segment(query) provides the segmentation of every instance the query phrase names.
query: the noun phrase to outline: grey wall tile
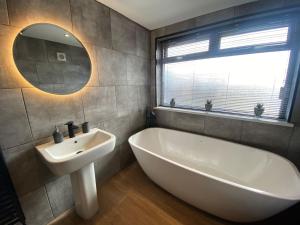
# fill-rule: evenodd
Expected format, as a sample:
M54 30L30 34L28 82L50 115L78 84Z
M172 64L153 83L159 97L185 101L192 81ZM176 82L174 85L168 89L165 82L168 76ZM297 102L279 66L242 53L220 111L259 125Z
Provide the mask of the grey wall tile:
M148 58L150 57L150 32L146 29L142 27L138 26L136 26L136 55L141 57Z
M0 142L7 148L12 147L29 142L32 138L30 129L23 100L21 90L19 89L0 89L0 125L1 129L0 136Z
M122 52L132 54L136 54L136 27L137 25L125 17L118 13L112 10L111 11L111 22L112 42L113 48Z
M241 142L247 144L263 148L284 156L287 156L287 151L289 143L290 138L292 134L293 128L287 127L277 126L266 124L262 124L250 122L243 122L242 131Z
M242 132L242 122L243 121L224 118L206 117L205 120L205 126L204 133L210 136L212 136L235 141L240 141L241 134Z
M119 148L117 145L114 150L109 154L105 156L99 160L95 162L95 172L96 176L97 184L100 185L109 178L116 174L120 169L120 163ZM100 199L101 197L101 192L98 192L98 198L100 194Z
M6 162L12 179L16 190L19 196L23 196L23 195L33 191L38 188L42 186L47 178L46 173L50 173L44 164L43 166L40 158L38 158L37 153L32 143L27 144L23 145L9 149L4 152Z
M139 93L139 86L135 85L131 85L129 86L128 87L128 106L130 111L135 111L139 109L139 100L140 102Z
M149 75L150 71L149 60L143 59L143 58L131 55L128 55L127 60L127 80L129 85L148 85L149 83Z
M56 24L64 27L69 30L73 29L72 28L71 19L71 14L70 9L69 0L53 0L49 1L41 0L32 0L28 1L12 0L7 0L8 9L10 20L10 24L19 27L23 27L33 23L42 22L47 22Z
M126 86L116 86L116 97L117 109L117 113L118 117L127 116L129 113L131 109L130 108L131 103L129 102L128 89L130 87ZM137 106L138 105L134 106L137 107Z
M82 96L85 115L85 117L86 121L95 122L100 122L112 117L116 115L117 111L116 104L116 96L115 89L114 85L109 87L102 87L86 88L85 91Z
M26 220L26 224L31 225L45 225L49 223L50 221L54 219L47 196L44 185L43 187L40 188L22 197L20 200L25 216Z
M101 86L114 85L126 85L127 83L127 76L126 55L116 51L108 49L102 48L98 48L97 51L97 61L99 73L99 77L100 83Z
M116 145L119 145L127 141L131 133L130 132L130 117L126 116L122 117L117 117L110 120L104 121L104 130L105 130L112 133L116 136Z
M205 117L204 117L197 115L183 113L173 112L162 110L155 110L155 114L156 112L158 126L169 128L196 133L200 133L200 134L204 132L204 121Z
M132 163L135 159L135 157L131 148L128 142L126 142L119 146L120 158L120 168L122 169L126 167Z
M73 207L74 203L73 202L72 191L72 187L70 177L69 175L66 175L46 184L46 189L48 196L50 204L54 217L56 217L65 211Z
M0 24L9 24L9 21L7 9L6 0L0 0Z
M300 127L295 127L293 131L293 134L290 141L288 152L288 159L292 161L298 168L300 171Z
M300 86L298 86L298 88L296 92L295 100L292 112L291 121L292 122L300 125Z
M300 127L295 127L293 131L293 133L290 141L289 148L289 152L299 152L300 155ZM299 160L300 162L300 157Z
M66 96L60 96L52 95L41 93L32 88L23 89L24 98L33 135L35 139L39 139L45 137L51 136L55 125L59 125L62 130L66 130L66 126L63 125L69 121L74 121L76 125L84 121L83 109L80 96L78 94Z
M133 134L138 132L144 129L145 129L146 125L146 112L144 111L132 111L130 115L130 131L129 135L133 135Z
M150 104L150 86L139 86L138 89L139 93L138 91L138 107L140 111L145 111Z
M98 2L94 0L70 0L71 5L73 28L74 32L80 34L82 37L84 42L88 42L90 43L108 48L111 48L111 38L110 15L109 8Z

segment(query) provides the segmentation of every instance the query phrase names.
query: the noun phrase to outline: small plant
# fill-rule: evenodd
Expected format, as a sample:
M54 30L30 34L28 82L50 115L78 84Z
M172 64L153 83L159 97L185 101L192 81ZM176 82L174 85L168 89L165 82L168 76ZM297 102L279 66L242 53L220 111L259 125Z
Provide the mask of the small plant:
M265 108L264 109L264 104L260 103L257 103L256 107L254 109L254 113L256 117L261 117L264 112Z
M170 107L173 107L171 108L175 107L175 103L176 105L175 100L173 97L170 102Z
M205 106L206 111L211 111L213 106L212 101L213 100L207 100Z

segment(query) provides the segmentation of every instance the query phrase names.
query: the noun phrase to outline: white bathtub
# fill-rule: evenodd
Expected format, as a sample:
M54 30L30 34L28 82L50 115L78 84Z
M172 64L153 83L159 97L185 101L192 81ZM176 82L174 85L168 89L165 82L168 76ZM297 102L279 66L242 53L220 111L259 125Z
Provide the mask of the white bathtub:
M261 220L269 217L291 206L300 200L300 176L298 171L294 165L284 158L272 153L258 149L221 140L204 136L160 128L150 128L142 131L130 137L129 142L138 161L145 173L157 184L175 196L198 208L215 215L228 220L238 222L252 222Z

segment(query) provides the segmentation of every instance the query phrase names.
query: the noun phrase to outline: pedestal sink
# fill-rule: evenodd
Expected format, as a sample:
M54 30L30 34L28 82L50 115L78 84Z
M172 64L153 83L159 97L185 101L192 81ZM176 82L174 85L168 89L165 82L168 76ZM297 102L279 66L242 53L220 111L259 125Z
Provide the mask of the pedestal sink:
M94 161L108 154L114 150L116 139L114 135L99 129L93 129L88 133L79 135L73 138L66 139L64 142L57 144L51 142L41 145L35 147L43 160L52 172L57 175L60 176L67 174L71 174L71 180L76 211L78 215L85 219L89 219L97 212L99 207L98 204L97 192L94 167Z

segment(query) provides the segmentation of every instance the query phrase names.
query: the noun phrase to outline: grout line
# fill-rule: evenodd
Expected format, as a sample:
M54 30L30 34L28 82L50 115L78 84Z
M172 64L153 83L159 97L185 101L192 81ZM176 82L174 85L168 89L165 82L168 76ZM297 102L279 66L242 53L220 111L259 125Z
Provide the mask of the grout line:
M10 21L10 13L9 13L7 0L5 0L6 11L7 13L8 24L6 25L10 26L11 22Z
M53 219L54 218L55 219L54 213L53 212L52 205L51 205L48 193L47 189L45 184L44 183L43 187L46 193L48 203L50 207Z
M72 12L71 1L72 0L68 0L69 4L70 13L70 17L71 21L70 20L71 23L71 27L73 33L74 31L73 18Z
M84 120L83 122L86 122L86 115L84 114L86 114L85 111L85 110L83 102L83 93L81 93L80 98L82 109Z
M29 118L28 112L25 100L23 90L23 88L21 88L21 93L22 97L25 110L27 119L28 120L28 124L30 129L32 141L34 140L33 132L32 129L31 124Z

